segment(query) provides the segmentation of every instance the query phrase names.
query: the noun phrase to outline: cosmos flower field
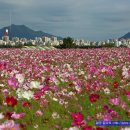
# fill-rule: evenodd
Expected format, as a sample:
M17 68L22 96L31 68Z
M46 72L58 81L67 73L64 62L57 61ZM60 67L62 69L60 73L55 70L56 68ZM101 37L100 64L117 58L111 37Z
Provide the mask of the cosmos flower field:
M95 122L100 120L109 121L119 121L121 120L126 121L130 120L130 48L103 48L101 49L86 49L44 50L32 49L34 50L10 49L0 49L0 130L72 130L123 130L130 129L129 127L115 126L96 126Z

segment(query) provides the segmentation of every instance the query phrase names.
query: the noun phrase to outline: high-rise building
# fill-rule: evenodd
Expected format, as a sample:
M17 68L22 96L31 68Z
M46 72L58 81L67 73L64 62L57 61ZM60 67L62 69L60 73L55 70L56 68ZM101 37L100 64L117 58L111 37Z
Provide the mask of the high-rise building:
M8 42L9 42L8 29L6 29L5 34L2 38L3 41Z
M12 40L14 42L19 42L19 38L17 37L13 37Z
M57 42L57 37L53 37L50 39L54 42Z
M7 36L3 36L2 39L4 41L9 42L9 37Z
M42 37L42 41L46 43L50 42L52 40L50 38L45 36L46 37Z

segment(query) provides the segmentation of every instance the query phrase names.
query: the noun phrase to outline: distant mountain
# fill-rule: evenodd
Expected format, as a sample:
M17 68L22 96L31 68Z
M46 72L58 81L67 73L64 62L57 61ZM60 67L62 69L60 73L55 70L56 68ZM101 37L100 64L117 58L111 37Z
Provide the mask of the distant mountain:
M50 34L40 31L35 31L24 25L17 25L11 24L13 25L6 27L2 27L4 28L0 29L0 38L5 35L5 30L8 29L9 31L9 35L10 39L13 37L25 38L30 39L35 39L35 37L43 37L44 36L51 37L55 35ZM56 36L59 40L64 38L61 37L58 37Z
M130 32L128 32L128 33L118 39L130 39Z

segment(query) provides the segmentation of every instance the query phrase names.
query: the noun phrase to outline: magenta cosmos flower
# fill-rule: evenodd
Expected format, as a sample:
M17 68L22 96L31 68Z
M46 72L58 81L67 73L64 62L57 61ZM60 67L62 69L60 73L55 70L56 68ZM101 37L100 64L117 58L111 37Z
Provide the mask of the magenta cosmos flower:
M83 115L80 113L73 113L71 114L74 119L76 120L80 119L78 120L83 120Z

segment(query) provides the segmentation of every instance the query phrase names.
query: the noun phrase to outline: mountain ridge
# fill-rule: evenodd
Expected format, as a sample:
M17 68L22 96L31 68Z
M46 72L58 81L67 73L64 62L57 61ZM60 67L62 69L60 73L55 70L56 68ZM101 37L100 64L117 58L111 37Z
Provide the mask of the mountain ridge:
M5 31L7 28L9 32L9 36L11 40L13 36L14 37L24 38L31 39L35 39L35 37L41 37L45 36L50 37L54 36L56 35L54 35L47 33L44 32L39 30L40 31L35 31L32 29L24 25L19 25L11 24L11 26L4 27L0 29L0 38L5 35ZM64 38L57 36L56 37L59 39L57 40L61 40Z
M123 36L118 39L130 39L130 32L127 33Z

